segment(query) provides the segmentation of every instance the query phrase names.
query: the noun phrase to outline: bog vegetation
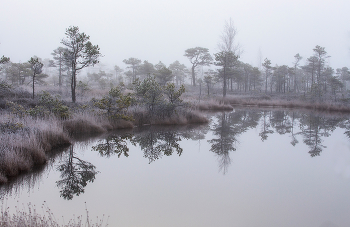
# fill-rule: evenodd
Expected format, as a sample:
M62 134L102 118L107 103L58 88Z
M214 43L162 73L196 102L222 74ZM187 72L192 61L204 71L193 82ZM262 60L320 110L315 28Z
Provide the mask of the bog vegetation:
M212 55L206 47L195 47L184 50L184 56L188 58L189 67L177 60L168 66L161 62L155 64L132 57L124 60L126 69L116 65L110 70L98 63L102 55L98 45L93 45L90 41L90 37L74 26L67 29L59 47L52 51L52 59L42 59L36 56L31 57L28 62L20 63L11 62L9 57L1 56L0 61L0 147L0 184L6 183L11 178L23 172L29 171L36 165L44 164L47 160L47 155L53 148L68 145L73 141L74 137L80 134L94 134L116 129L152 124L177 124L200 123L209 121L198 111L205 110L232 110L234 105L272 106L309 108L332 111L343 111L350 112L348 84L350 80L350 73L347 67L336 69L327 64L328 55L325 48L317 45L313 49L313 54L302 63L303 56L295 54L295 61L288 65L275 65L267 57L258 67L239 61L241 50L235 39L236 31L231 20L226 23L218 45L219 51Z
M3 56L0 61L0 137L2 142L0 146L0 183L5 183L10 178L46 162L48 153L53 148L70 144L75 135L83 134L103 133L109 130L151 124L182 124L207 122L206 118L198 112L202 110L232 110L234 105L298 107L335 111L350 111L349 102L350 98L347 85L350 79L350 73L347 67L335 70L328 65L326 59L330 57L323 46L317 46L313 49L314 53L301 65L302 57L299 53L295 55L295 61L290 65L274 66L267 57L258 68L239 60L241 49L235 38L237 32L231 20L225 23L218 45L218 52L212 55L206 47L195 47L184 50L184 56L189 59L190 68L177 61L167 66L161 62L155 64L132 57L123 61L126 66L125 70L115 64L113 70L108 70L99 65L99 61L102 56L98 45L91 44L89 36L74 26L67 28L60 47L52 51L52 59L41 59L36 56L31 57L28 62L20 63L11 62L10 58Z

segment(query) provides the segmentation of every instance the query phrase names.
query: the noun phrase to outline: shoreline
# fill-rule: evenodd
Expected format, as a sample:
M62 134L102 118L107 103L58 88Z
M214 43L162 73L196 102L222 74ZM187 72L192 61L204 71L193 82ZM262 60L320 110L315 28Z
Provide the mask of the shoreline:
M0 186L15 178L20 174L29 172L35 167L46 164L49 156L48 154L55 148L67 147L73 143L76 137L97 136L113 130L131 128L144 125L182 125L202 123L207 123L209 119L200 112L203 111L231 111L235 108L296 108L301 111L308 110L319 112L326 112L331 114L340 113L345 114L350 113L350 106L338 102L332 103L328 101L322 102L312 102L295 98L294 100L277 97L255 96L256 97L242 96L229 96L225 98L220 98L204 99L199 103L188 102L188 108L183 110L172 116L163 118L151 117L141 109L137 109L130 112L134 119L130 121L120 119L114 121L98 115L90 113L75 113L70 119L64 120L54 118L50 118L41 120L33 120L30 116L22 117L10 114L7 118L12 120L6 123L10 132L1 131L2 141L6 141L2 146L0 153L2 159L0 163ZM0 127L5 124L0 122Z

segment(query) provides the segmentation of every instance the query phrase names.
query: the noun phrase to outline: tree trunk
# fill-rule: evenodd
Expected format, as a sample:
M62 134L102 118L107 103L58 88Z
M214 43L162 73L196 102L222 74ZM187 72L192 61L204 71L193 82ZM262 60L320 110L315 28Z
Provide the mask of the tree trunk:
M76 70L74 69L72 69L72 75L71 86L72 98L72 102L75 103L76 101Z
M226 86L227 88L226 83L226 66L224 66L224 70L223 74L224 72L223 77L223 97L226 97Z
M193 64L192 69L192 82L193 86L196 86L195 77L195 67Z
M62 65L60 61L59 66L59 86L61 89L62 83Z
M32 80L33 84L32 86L33 90L32 99L34 99L35 89L35 82L34 84L35 80L35 72L33 75L33 82Z

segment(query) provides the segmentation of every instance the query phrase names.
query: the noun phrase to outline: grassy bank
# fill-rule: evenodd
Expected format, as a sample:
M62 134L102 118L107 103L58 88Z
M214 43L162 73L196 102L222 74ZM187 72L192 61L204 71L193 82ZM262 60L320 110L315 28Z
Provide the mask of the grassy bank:
M28 172L36 165L41 165L47 162L47 152L55 148L68 145L71 143L66 131L65 133L59 122L54 119L42 121L43 120L34 120L28 117L24 117L20 119L10 114L2 114L0 117L0 131L1 129L0 139L2 142L0 146L0 183L6 183L10 177L11 178L23 172Z

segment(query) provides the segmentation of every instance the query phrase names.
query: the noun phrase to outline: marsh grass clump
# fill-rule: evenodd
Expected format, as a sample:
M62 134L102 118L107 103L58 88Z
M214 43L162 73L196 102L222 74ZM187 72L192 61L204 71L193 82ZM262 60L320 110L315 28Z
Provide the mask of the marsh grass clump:
M69 135L86 134L98 134L106 132L108 130L106 130L95 122L87 120L88 119L69 119L71 120L64 121L63 124L63 129L69 133Z
M1 155L0 164L0 183L6 183L9 177L13 177L23 172L27 172L34 168L37 165L41 165L47 162L48 158L48 154L52 149L70 144L71 143L69 138L60 125L59 121L52 119L49 121L37 119L33 119L28 116L24 116L21 118L13 118L17 115L5 115L3 114L0 119L0 123L1 129L0 138L2 142L0 148L0 157Z
M226 103L222 100L216 100L210 99L212 100L204 100L199 103L196 105L195 105L198 110L202 110L223 111L229 111L233 110L233 107L229 104Z
M17 206L15 207L15 211L11 212L9 207L4 208L4 204L2 204L0 215L0 226L3 227L48 227L46 226L55 227L97 227L108 226L108 218L105 224L104 215L100 220L97 216L97 221L90 220L89 211L85 207L86 216L81 215L76 217L69 220L67 224L57 219L51 209L47 205L45 201L41 208L41 212L37 210L36 206L30 203L26 205L23 204L21 209Z
M63 130L71 136L75 137L85 135L96 135L104 133L112 130L119 129L130 128L134 127L133 122L122 119L109 119L100 114L82 113L80 114L75 114L69 119L62 122Z

